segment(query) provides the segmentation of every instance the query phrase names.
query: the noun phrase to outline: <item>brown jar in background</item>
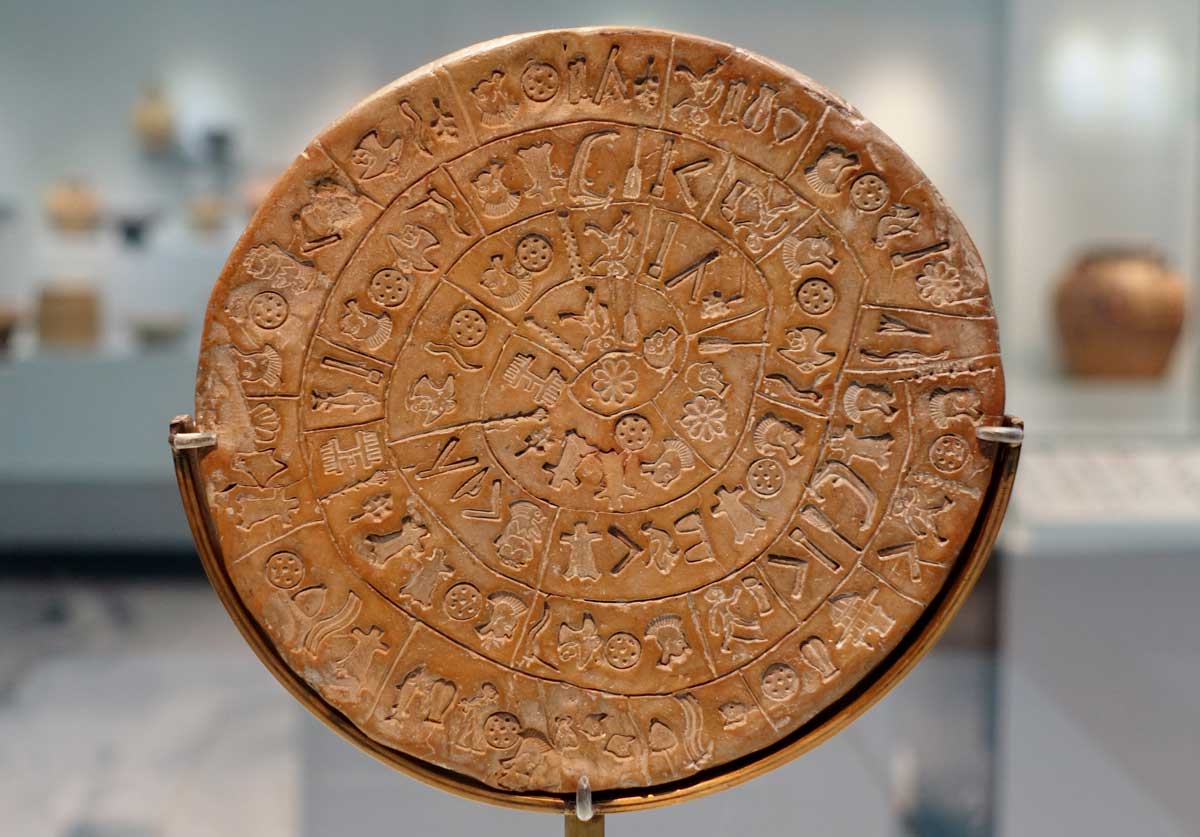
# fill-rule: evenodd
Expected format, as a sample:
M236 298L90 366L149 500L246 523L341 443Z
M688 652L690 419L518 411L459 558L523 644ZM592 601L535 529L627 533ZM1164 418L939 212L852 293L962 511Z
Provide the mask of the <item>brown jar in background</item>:
M1157 378L1165 373L1184 322L1187 292L1185 279L1168 268L1161 254L1147 248L1121 248L1105 247L1085 251L1060 280L1056 296L1056 316L1063 359L1068 373L1078 377Z
M43 287L39 293L37 320L39 341L42 346L53 348L92 348L97 344L100 334L100 309L99 294L93 284L80 280L58 280Z

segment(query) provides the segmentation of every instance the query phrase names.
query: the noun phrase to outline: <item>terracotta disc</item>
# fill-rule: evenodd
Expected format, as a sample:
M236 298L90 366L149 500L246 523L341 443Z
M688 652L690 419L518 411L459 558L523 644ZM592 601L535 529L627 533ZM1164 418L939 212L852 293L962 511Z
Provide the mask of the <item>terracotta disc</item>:
M585 773L599 792L669 787L752 763L830 718L822 712L877 674L942 589L981 510L994 462L973 429L1003 416L1003 383L992 307L980 258L960 223L908 156L846 103L798 73L721 43L656 31L595 28L524 35L475 46L407 76L358 105L305 149L264 203L221 274L209 307L197 385L197 423L220 437L201 465L219 548L236 595L289 669L393 763L473 792L569 794Z

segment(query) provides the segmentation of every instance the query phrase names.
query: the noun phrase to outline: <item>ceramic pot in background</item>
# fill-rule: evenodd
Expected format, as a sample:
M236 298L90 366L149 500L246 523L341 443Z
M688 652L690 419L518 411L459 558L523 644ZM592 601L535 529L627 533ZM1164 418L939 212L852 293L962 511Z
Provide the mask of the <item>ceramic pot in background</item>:
M39 295L37 321L39 343L45 347L78 349L95 347L100 337L100 304L98 291L93 284L83 281L56 281L43 287Z
M148 85L135 103L131 116L131 120L134 132L146 153L159 154L169 149L174 141L174 116L172 107L163 90L156 85Z
M12 338L20 319L18 311L14 309L0 306L0 358L6 357L9 351L12 343Z
M1181 332L1186 310L1186 280L1168 267L1160 253L1144 248L1095 248L1084 252L1070 267L1057 285L1056 314L1062 356L1068 373L1078 377L1155 378L1164 375Z
M98 193L83 180L67 179L54 183L46 193L45 206L52 225L58 230L66 232L85 232L93 230L99 226L101 218L101 203Z

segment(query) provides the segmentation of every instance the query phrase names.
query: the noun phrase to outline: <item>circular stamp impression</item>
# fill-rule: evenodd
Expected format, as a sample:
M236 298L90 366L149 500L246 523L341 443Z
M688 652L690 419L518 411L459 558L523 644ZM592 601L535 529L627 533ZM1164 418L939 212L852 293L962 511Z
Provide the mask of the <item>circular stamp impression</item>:
M945 622L945 588L974 577L969 535L987 506L996 450L977 443L974 428L1003 416L1003 378L986 279L970 238L922 173L884 134L800 74L705 39L630 28L528 34L459 53L363 102L300 156L255 217L217 284L206 323L197 386L197 424L219 440L196 464L232 607L292 684L347 734L399 768L490 800L553 808L584 777L613 805L680 797L714 776L736 781L860 711L928 624Z

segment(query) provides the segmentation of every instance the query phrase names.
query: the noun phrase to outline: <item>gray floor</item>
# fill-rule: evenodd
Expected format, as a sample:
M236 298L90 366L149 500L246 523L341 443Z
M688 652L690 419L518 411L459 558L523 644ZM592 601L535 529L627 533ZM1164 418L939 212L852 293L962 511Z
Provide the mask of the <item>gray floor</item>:
M371 834L483 834L493 836L561 833L561 825L548 817L470 804L405 778L371 761L298 708L249 652L204 583L111 584L4 582L0 593L0 782L0 834L24 837L167 837L205 835L276 837ZM844 734L787 767L736 789L681 806L611 819L608 832L621 835L747 834L906 835L893 812L899 805L924 824L917 834L986 835L990 768L987 712L993 674L991 662L979 652L943 651L929 657L912 677Z

